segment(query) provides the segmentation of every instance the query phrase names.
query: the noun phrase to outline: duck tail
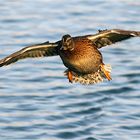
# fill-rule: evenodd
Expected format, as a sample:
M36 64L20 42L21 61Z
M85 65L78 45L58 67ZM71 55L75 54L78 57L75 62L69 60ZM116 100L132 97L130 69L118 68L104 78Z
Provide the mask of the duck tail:
M111 75L110 77L111 69L111 65L107 65L109 64L105 65L101 65L100 69L96 72L88 74L84 74L76 73L72 71L70 71L72 75L72 81L70 82L75 82L75 83L79 82L79 83L87 85L91 84L95 84L98 83L103 82L104 78L105 79L111 80ZM66 76L68 76L69 70L67 70L64 72Z

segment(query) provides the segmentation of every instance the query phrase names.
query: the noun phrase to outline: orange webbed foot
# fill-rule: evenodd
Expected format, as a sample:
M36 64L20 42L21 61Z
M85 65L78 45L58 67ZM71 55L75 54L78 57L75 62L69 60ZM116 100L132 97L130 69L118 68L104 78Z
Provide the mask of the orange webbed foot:
M68 71L67 76L69 80L69 82L73 83L72 82L73 77L71 76L73 76L71 71Z
M101 67L101 69L106 77L109 81L112 80L110 73L111 71L111 66L110 65L106 65L102 64Z
M67 69L64 73L65 75L65 77L66 75L70 83L71 82L72 84L73 80L73 75L72 71L71 71Z

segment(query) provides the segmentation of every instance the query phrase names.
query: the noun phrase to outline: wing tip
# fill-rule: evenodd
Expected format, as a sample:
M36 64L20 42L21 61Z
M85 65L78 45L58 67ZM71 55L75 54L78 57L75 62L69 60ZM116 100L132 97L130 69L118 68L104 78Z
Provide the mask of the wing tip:
M117 29L111 29L110 32L115 33L121 34L135 36L133 37L140 36L140 31L133 31L129 30ZM108 29L108 31L109 31L109 30Z

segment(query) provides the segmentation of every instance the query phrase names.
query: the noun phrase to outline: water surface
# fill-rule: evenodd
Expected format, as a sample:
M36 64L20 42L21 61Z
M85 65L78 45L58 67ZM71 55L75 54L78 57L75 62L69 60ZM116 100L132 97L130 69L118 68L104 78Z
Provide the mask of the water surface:
M78 84L70 84L62 72L66 69L62 64L62 62L59 57L55 57L38 59L28 59L9 66L0 68L0 140L61 140L65 139L82 140L140 140L140 54L140 38L135 38L130 40L104 48L101 51L104 57L104 62L108 64L112 64L113 69L112 72L113 81L89 86L85 86ZM136 30L140 30L140 1L124 0L112 1L114 0L96 0L92 1L88 0L74 0L68 1L60 0L56 1L48 0L0 0L0 58L20 49L25 46L46 41L55 41L60 39L62 35L68 33L74 36L96 33L98 29L107 29L116 28Z

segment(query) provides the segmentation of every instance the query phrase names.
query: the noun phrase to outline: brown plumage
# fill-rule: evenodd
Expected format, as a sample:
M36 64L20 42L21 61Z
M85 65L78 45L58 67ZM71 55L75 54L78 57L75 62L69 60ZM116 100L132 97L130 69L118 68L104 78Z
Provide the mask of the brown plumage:
M96 83L103 80L103 77L109 79L107 80L111 80L110 75L105 69L101 69L101 67L105 67L104 66L101 53L99 51L96 47L92 42L92 41L87 38L83 37L79 37L71 38L71 36L69 35L64 35L62 39L62 47L59 51L60 56L64 64L68 69L65 73L67 75L70 82L74 82L72 81L79 82L85 84L89 84ZM73 48L72 48L68 46L72 46L69 42L73 42L73 46ZM68 41L63 40L63 38L66 38L67 36ZM109 77L108 77L104 74L108 73ZM99 77L100 75L100 79ZM72 49L69 49L70 48ZM91 77L93 78L90 78Z
M114 30L105 30L103 31L99 30L98 34L84 36L72 37L69 35L64 35L61 40L54 43L45 42L45 43L29 46L18 51L10 55L5 58L0 60L0 66L8 65L17 61L21 59L32 57L41 57L59 55L61 58L64 64L68 69L65 72L70 82L79 82L83 84L92 84L97 83L103 81L103 79L106 79L111 80L110 71L111 73L111 66L109 65L104 64L102 56L98 49L99 49L105 46L110 45L117 42L128 39L132 37L140 36L140 32L132 31L121 30L117 29L112 29Z
M99 66L102 62L102 56L101 54L95 46L89 39L80 37L75 37L74 39L73 37L74 49L72 50L68 50L70 49L65 50L61 49L59 52L60 56L61 57L63 62L66 67L70 68L70 70L77 72L83 73L85 74L93 72L96 72L98 70ZM63 45L63 42L62 43Z

